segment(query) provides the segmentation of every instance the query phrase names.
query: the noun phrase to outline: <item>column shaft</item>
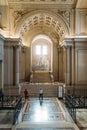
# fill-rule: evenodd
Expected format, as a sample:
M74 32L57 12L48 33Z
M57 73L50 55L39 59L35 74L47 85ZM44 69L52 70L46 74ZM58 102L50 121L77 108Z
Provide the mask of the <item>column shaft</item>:
M72 85L76 84L75 83L75 49L73 44L72 49Z
M15 63L15 84L18 85L19 85L19 47L17 45L16 50Z
M71 54L70 47L67 47L66 54L66 84L69 85L71 84Z

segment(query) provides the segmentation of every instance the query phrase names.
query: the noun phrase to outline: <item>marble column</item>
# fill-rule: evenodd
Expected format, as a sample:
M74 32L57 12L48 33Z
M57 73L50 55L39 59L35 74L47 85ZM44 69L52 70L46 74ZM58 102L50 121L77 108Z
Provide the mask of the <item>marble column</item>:
M63 70L62 65L62 48L60 46L59 51L59 58L58 56L59 62L59 68L58 66L59 74L59 82L61 82L62 77L61 79L62 75L62 68Z
M69 85L71 84L71 46L67 46L66 49L66 84Z
M58 82L59 80L59 59L60 47L56 48L58 49Z
M15 55L15 84L18 85L19 85L19 46L16 46Z
M15 78L16 78L15 74L16 76L15 71L15 65L16 63L15 64L16 60L15 56L16 52L15 54L16 50L15 52L16 48L17 47L13 46L13 85L15 85Z
M2 52L3 57L2 64L2 90L4 87L4 47L3 45Z
M10 87L11 83L11 47L12 46L8 45L8 51L7 49L8 53L7 51L8 57L8 66L7 64L8 68L7 67L8 70L8 75L7 73L8 80L8 84Z
M76 46L72 45L72 51L71 49L72 53L72 85L75 85L75 47Z
M66 49L67 48L63 47L63 82L65 82L65 78L66 68Z

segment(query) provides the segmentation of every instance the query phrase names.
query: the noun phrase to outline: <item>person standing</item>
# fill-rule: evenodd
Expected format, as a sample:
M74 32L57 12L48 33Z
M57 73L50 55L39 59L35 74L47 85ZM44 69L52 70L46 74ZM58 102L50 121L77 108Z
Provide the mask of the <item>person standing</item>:
M25 100L29 98L29 94L27 89L25 89L24 92Z
M39 93L39 100L42 99L43 101L43 89L40 88Z

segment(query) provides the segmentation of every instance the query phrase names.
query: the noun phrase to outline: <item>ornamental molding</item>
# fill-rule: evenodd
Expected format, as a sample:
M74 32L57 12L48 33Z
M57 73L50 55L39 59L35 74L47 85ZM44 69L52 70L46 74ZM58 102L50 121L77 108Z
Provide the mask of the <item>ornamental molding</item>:
M76 0L8 0L9 5L10 4L14 4L17 3L17 4L21 2L22 3L29 4L27 3L31 4L29 3L34 4L38 4L36 3L43 4L71 4L71 5L76 3Z
M16 26L23 16L31 12L29 9L29 11L21 9L17 10L14 10L13 14L14 18L14 28Z
M67 48L68 47L72 47L74 44L75 43L74 38L65 38L62 43L62 47L63 46Z
M62 26L60 21L58 21L55 19L50 15L48 14L41 13L37 14L26 20L22 26L20 30L20 35L23 36L24 34L25 33L35 28L36 27L42 27L46 28L44 27L53 28L54 31L55 29L56 33L57 33L61 36L59 37L63 37L63 36L65 32Z
M15 17L14 16L15 33L18 34L21 39L24 35L32 30L33 32L36 28L38 30L36 31L41 30L43 34L45 32L47 31L49 33L47 30L50 30L50 33L53 32L54 32L59 36L59 40L62 41L64 39L65 35L68 35L70 31L70 29L67 23L64 18L66 15L66 11L64 12L59 11L59 10L55 12L51 10L32 10L28 11L24 10L16 10L14 11ZM56 13L57 12L59 13ZM68 16L69 18L69 15Z
M63 17L66 21L67 22L69 27L70 27L70 10L59 10L58 8L57 13Z
M5 44L3 45L10 47L11 46L15 46L13 47L17 46L16 47L22 46L22 40L19 38L5 38Z

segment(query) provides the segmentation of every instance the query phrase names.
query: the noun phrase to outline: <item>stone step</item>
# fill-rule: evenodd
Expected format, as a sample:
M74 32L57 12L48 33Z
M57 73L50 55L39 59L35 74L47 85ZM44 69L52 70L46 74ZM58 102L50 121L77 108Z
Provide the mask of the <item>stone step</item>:
M49 84L45 85L42 83L42 85L38 84L39 85L34 84L36 85L23 85L21 94L22 94L23 97L24 95L24 91L26 87L29 93L29 96L32 97L38 97L39 95L39 91L41 87L43 90L43 96L46 97L57 97L58 95L58 85L53 85Z
M53 75L49 72L45 71L38 71L33 73L32 73L30 81L33 82L38 82L42 83L49 82L53 82L52 77L51 75Z

